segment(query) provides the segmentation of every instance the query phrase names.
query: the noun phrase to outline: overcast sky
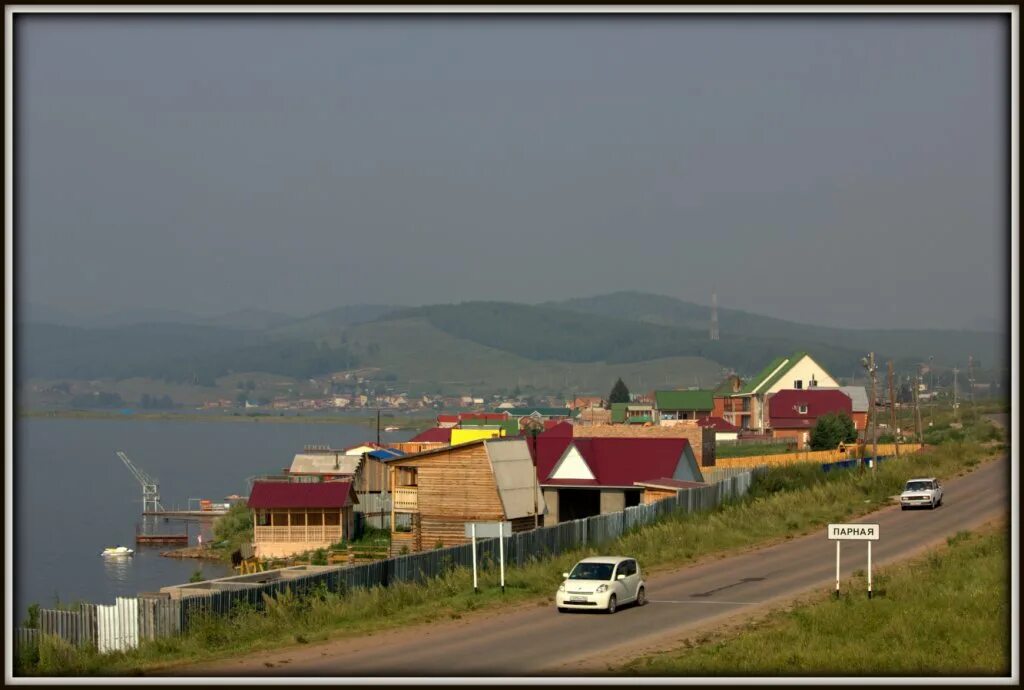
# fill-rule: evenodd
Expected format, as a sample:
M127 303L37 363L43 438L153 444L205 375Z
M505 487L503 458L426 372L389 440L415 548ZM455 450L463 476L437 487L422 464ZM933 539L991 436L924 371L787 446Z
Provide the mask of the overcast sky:
M1003 17L661 17L559 18L333 17L19 17L16 27L17 300L89 315L143 307L211 314L252 307L301 314L357 303L426 304L486 299L533 302L625 290L649 291L707 304L714 288L720 305L806 322L863 327L972 327L1003 324L1006 301L1007 20Z

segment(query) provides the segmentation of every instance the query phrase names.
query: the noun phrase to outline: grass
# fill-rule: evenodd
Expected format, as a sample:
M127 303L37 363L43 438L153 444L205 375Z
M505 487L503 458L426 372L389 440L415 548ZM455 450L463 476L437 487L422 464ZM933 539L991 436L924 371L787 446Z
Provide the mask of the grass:
M824 524L861 515L885 504L911 475L953 476L978 463L990 450L976 444L952 442L921 453L880 464L876 473L853 471L822 473L817 465L797 465L773 469L759 479L745 499L726 505L710 513L672 516L665 521L635 530L611 544L566 553L519 568L507 569L505 595L498 590L496 569L486 564L481 573L481 594L473 595L469 570L459 568L423 584L403 584L344 593L325 592L302 602L288 596L271 606L266 614L241 608L234 616L203 621L188 635L149 642L132 651L102 656L91 650L68 650L41 648L39 663L20 669L23 674L56 675L115 675L157 670L168 665L195 662L334 637L362 635L374 631L462 616L479 609L492 609L529 601L548 606L560 577L578 558L610 551L634 554L649 573L661 567L685 565L707 556L740 550L808 532Z
M793 444L784 443L732 443L718 444L716 448L716 457L724 459L729 458L748 457L793 452Z
M622 675L717 676L835 676L873 675L878 676L1005 676L1010 674L1009 559L1006 528L981 534L962 532L948 540L948 545L909 563L883 569L874 574L875 599L867 600L864 575L844 583L844 594L837 600L823 593L812 603L773 613L737 632L720 634L708 639L689 641L679 649L633 660L613 671Z

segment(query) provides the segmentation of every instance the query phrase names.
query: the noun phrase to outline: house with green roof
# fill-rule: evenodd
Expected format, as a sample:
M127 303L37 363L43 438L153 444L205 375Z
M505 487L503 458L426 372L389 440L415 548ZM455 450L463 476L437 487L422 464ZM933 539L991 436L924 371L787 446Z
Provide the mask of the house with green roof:
M637 424L654 423L656 418L656 412L653 406L648 404L632 403L612 403L610 420L612 424Z
M711 416L714 405L714 390L667 390L655 391L655 405L660 422L682 420L699 420Z
M797 390L819 388L839 388L839 382L806 352L796 352L790 355L774 359L755 376L744 383L737 392L731 394L731 398L742 400L742 410L732 412L733 419L726 419L742 429L764 431L769 425L768 407L772 395L782 390Z

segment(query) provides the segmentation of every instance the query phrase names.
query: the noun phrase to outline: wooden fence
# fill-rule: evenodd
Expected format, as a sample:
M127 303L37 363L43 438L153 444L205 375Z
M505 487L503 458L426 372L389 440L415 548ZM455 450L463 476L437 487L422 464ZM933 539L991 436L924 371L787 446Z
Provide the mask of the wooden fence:
M842 451L838 450L818 451L802 451L789 453L731 458L717 458L715 468L747 468L757 466L774 466L810 462L825 464L869 457L874 453L872 446L859 445L850 447ZM895 456L896 444L878 444L877 455L882 456ZM899 444L900 454L909 454L920 450L923 445L915 443ZM706 472L707 468L702 468L702 472Z
M40 610L40 629L16 633L16 647L29 650L43 634L54 635L74 644L95 646L101 652L132 649L141 641L182 634L208 616L224 616L240 605L262 610L268 599L289 592L301 597L318 588L342 594L355 588L383 587L402 582L423 582L458 567L470 568L472 564L472 545L464 544L347 567L340 566L248 586L231 584L222 589L213 588L197 590L180 599L170 599L160 595L141 595L137 598L118 597L114 606L83 604L80 611ZM748 492L754 479L764 468L736 472L708 486L678 491L676 495L654 503L627 508L621 512L595 516L514 534L504 538L505 563L513 567L587 546L597 546L616 539L633 529L662 520L671 514L709 511ZM478 561L484 568L499 561L499 539L478 540Z

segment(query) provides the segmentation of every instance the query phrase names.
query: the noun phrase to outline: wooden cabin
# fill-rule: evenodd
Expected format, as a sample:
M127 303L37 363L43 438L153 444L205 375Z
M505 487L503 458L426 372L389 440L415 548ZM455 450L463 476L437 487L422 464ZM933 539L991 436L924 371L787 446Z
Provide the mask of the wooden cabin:
M255 556L262 558L287 556L330 546L335 543L352 539L354 535L354 506L358 500L350 481L335 481L311 483L258 481L253 484L248 503L253 519Z
M387 461L391 471L392 511L392 553L413 552L466 543L465 523L476 521L511 521L513 533L534 528L535 505L538 523L542 525L546 505L538 486L529 449L524 438L481 440L427 451Z

